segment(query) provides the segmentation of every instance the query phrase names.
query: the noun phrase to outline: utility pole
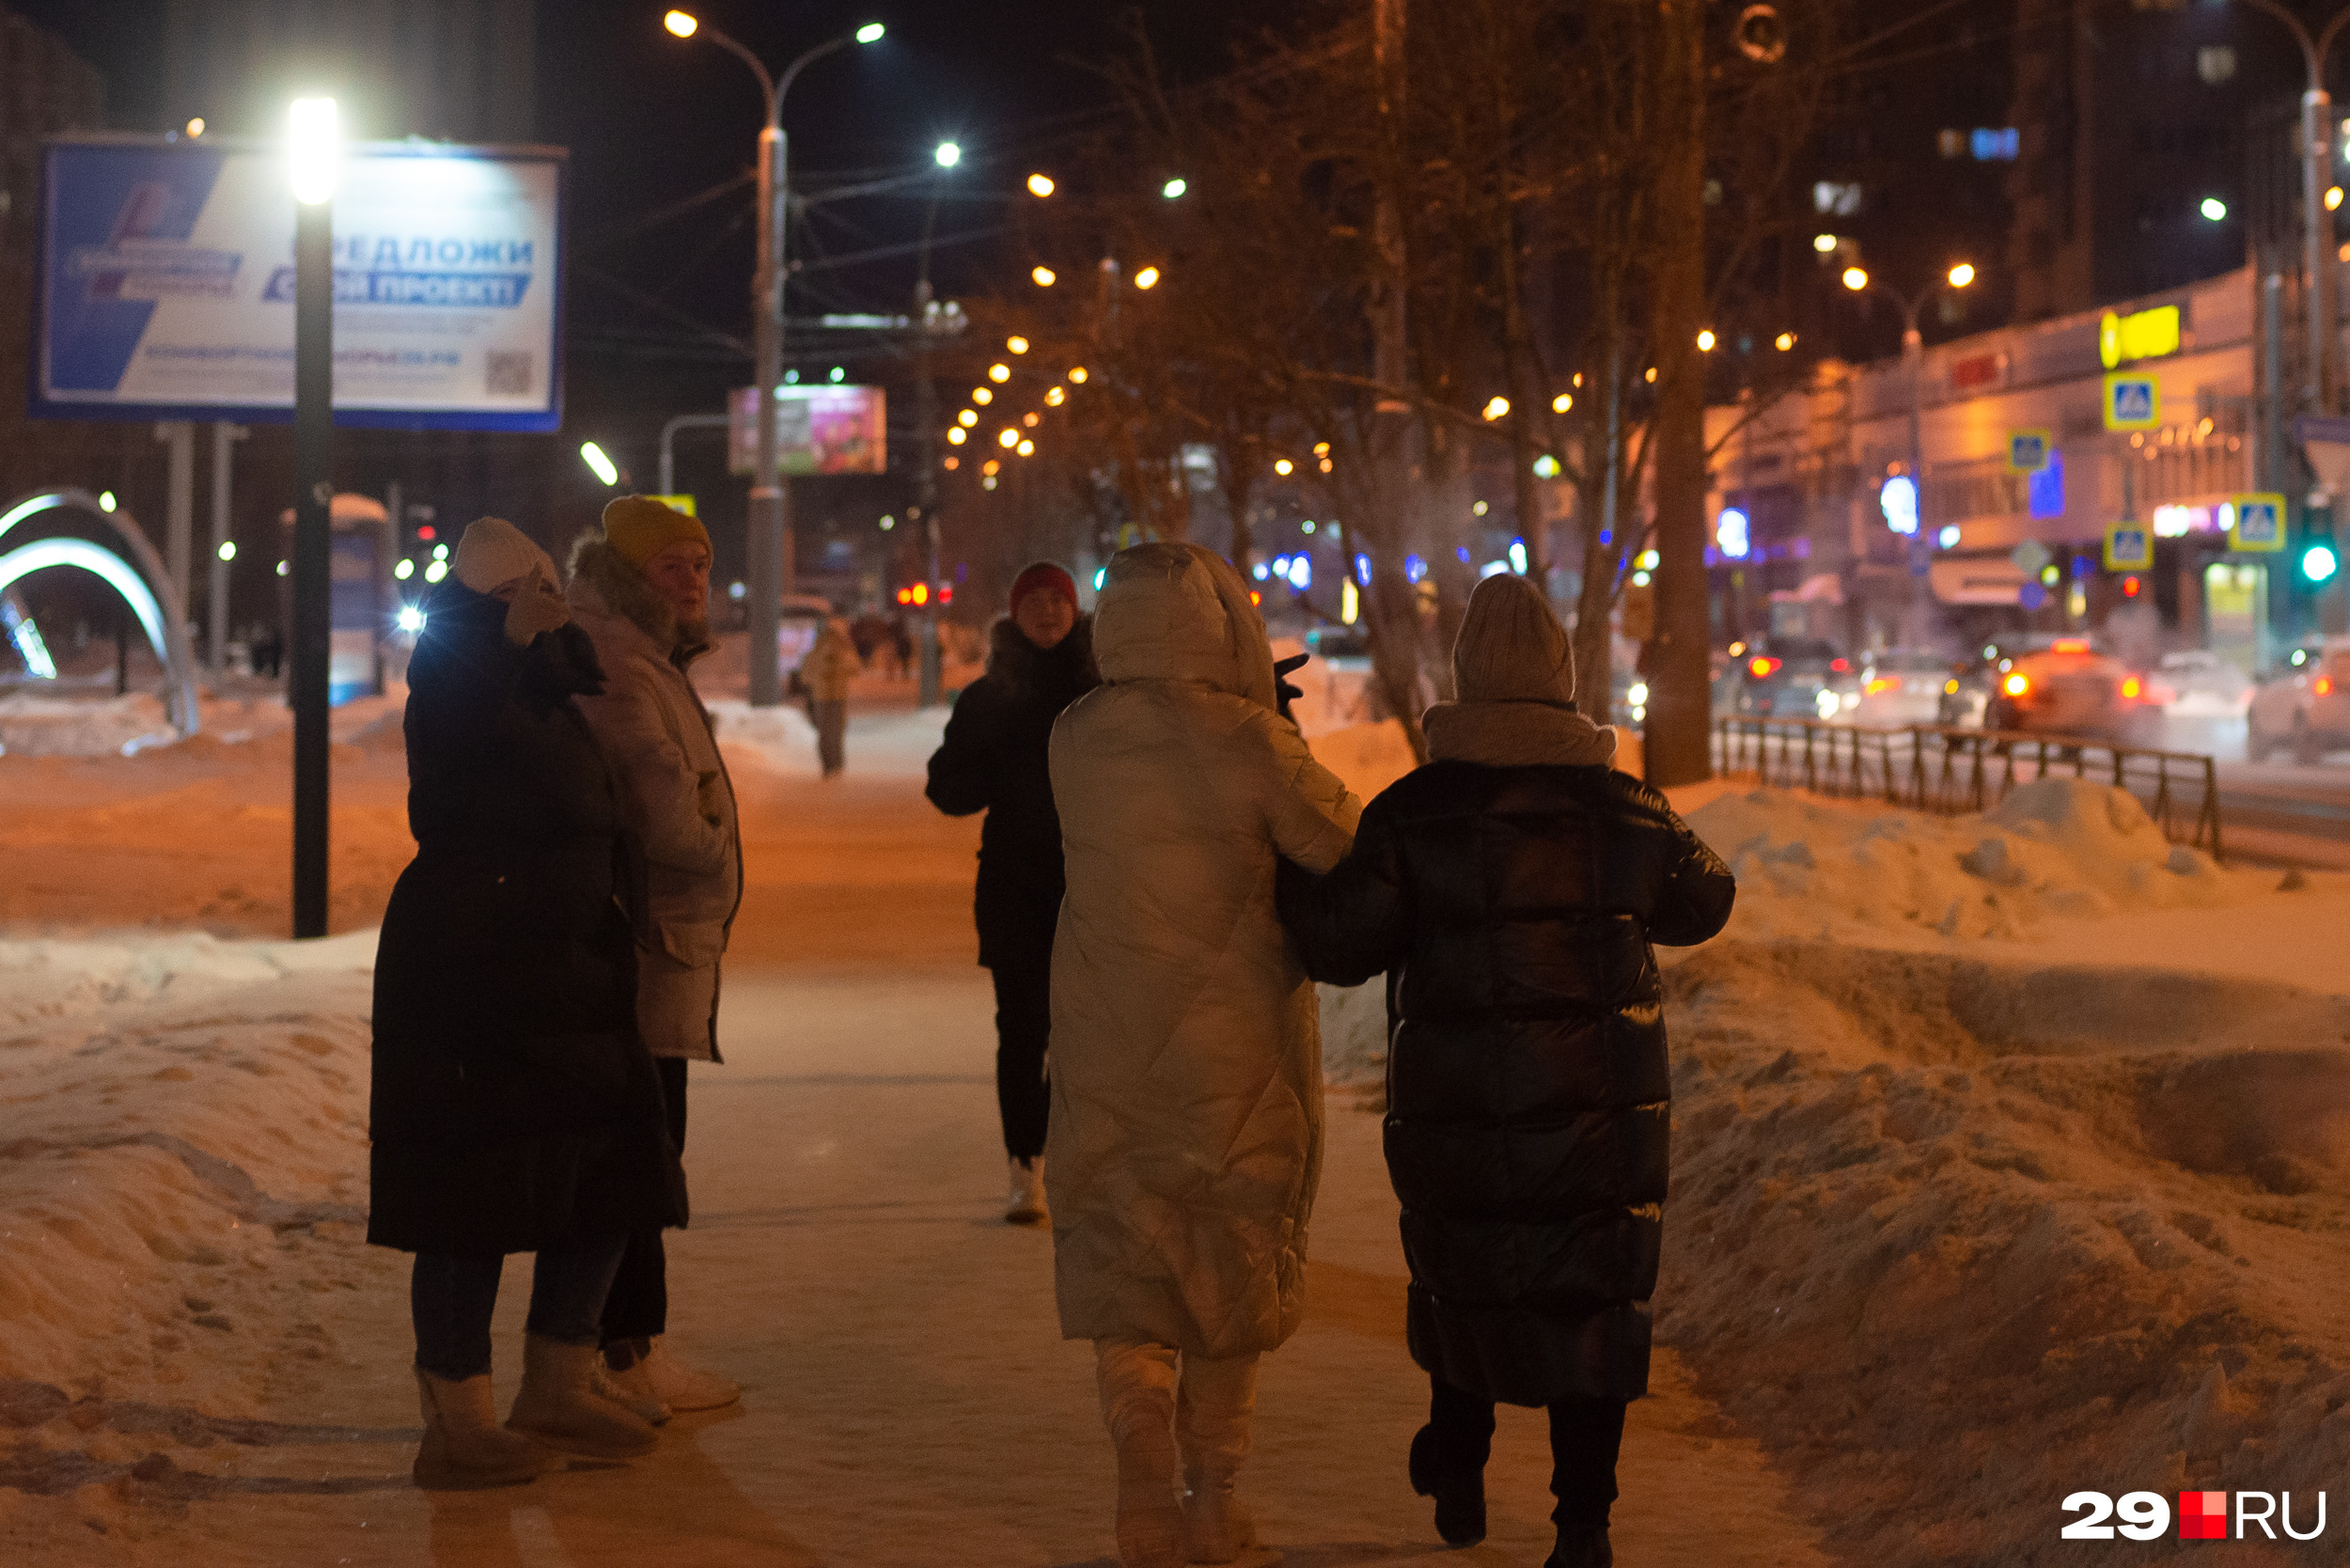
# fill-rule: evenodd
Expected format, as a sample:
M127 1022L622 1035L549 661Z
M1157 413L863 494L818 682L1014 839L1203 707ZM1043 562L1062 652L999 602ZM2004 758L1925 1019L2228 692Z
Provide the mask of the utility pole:
M922 611L918 655L919 670L918 706L925 709L937 705L943 696L943 658L938 619L941 541L937 505L937 402L932 373L932 343L939 314L927 273L927 227L923 274L916 285L916 305L917 341L916 417L920 439L916 496L923 537L925 580L931 585Z
M1703 0L1661 0L1652 88L1658 169L1650 192L1656 214L1656 250L1650 274L1650 338L1657 374L1654 486L1656 570L1654 627L1646 673L1650 692L1645 751L1647 778L1659 787L1701 781L1711 776L1710 604L1704 556L1707 478L1704 434L1705 376L1697 337L1705 322Z
M225 675L229 608L232 479L233 445L250 434L246 428L221 420L212 424L212 557L209 572L208 659L216 689Z
M2306 71L2300 133L2305 259L2304 303L2309 349L2303 394L2305 411L2325 416L2334 415L2337 382L2331 351L2335 333L2336 274L2331 215L2323 203L2330 182L2332 120L2331 101L2324 81L2325 61L2336 38L2350 20L2350 8L2338 12L2314 39L2298 17L2276 0L2245 0L2248 4L2280 21L2293 34L2303 54Z
M332 151L336 120L333 100L306 100L294 105L296 248L294 416L295 526L290 567L291 604L288 699L293 714L292 934L297 938L324 936L328 926L329 696L333 387ZM314 155L321 129L329 149L324 173L305 185L303 161L306 151Z

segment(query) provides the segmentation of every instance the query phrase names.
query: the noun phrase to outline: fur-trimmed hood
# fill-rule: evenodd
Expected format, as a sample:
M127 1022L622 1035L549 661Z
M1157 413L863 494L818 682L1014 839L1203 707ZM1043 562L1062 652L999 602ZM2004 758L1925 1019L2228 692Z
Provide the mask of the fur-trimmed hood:
M1102 682L1093 651L1093 624L1091 616L1080 612L1066 638L1050 650L1038 648L1008 615L992 623L986 673L1012 695L1058 697L1060 707Z
M682 646L678 613L642 572L612 545L601 528L588 530L575 541L570 556L568 599L576 610L619 617L636 627L671 661L682 667L710 650L707 640Z

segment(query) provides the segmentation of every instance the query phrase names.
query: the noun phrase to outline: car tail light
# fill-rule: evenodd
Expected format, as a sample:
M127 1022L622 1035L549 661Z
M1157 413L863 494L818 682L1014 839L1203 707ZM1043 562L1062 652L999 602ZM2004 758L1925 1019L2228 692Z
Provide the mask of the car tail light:
M1873 678L1868 681L1864 688L1865 693L1872 696L1888 692L1897 692L1902 689L1903 682L1899 675Z
M1848 673L1851 667L1850 663L1847 659L1839 657L1831 662L1830 668L1832 672L1841 673Z
M2051 643L2051 652L2066 654L2085 654L2091 651L2090 645L2086 639L2073 638L2060 638Z
M2121 694L2124 698L2134 700L2139 698L2143 693L2143 683L2137 676L2125 677L2121 685Z
M1766 678L1781 666L1782 661L1765 656L1759 656L1750 661L1748 667L1750 675L1755 679L1759 680Z
M2007 696L2018 698L2026 696L2030 691L2030 682L2027 676L2021 672L2014 672L2008 675L2002 683L2002 689Z
M2319 696L2329 696L2334 691L2334 682L2329 676L2320 675L2313 682L2313 692Z

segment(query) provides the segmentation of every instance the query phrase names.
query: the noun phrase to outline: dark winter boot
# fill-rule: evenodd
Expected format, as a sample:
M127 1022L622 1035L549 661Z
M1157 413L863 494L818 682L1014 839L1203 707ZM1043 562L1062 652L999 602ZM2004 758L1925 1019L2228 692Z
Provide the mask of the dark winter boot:
M1450 1546L1465 1547L1482 1541L1486 1534L1486 1510L1481 1469L1439 1471L1435 1459L1434 1428L1423 1427L1412 1441L1408 1469L1415 1494L1435 1499L1434 1524L1441 1538Z
M1559 1524L1554 1551L1543 1568L1612 1568L1613 1557L1606 1524L1595 1525Z

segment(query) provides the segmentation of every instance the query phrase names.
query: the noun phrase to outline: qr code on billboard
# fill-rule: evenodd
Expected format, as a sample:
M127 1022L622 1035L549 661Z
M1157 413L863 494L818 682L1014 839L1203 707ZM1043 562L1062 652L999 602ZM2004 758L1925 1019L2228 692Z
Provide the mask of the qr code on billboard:
M532 389L534 355L526 351L493 351L486 353L486 391L491 394L526 395Z

